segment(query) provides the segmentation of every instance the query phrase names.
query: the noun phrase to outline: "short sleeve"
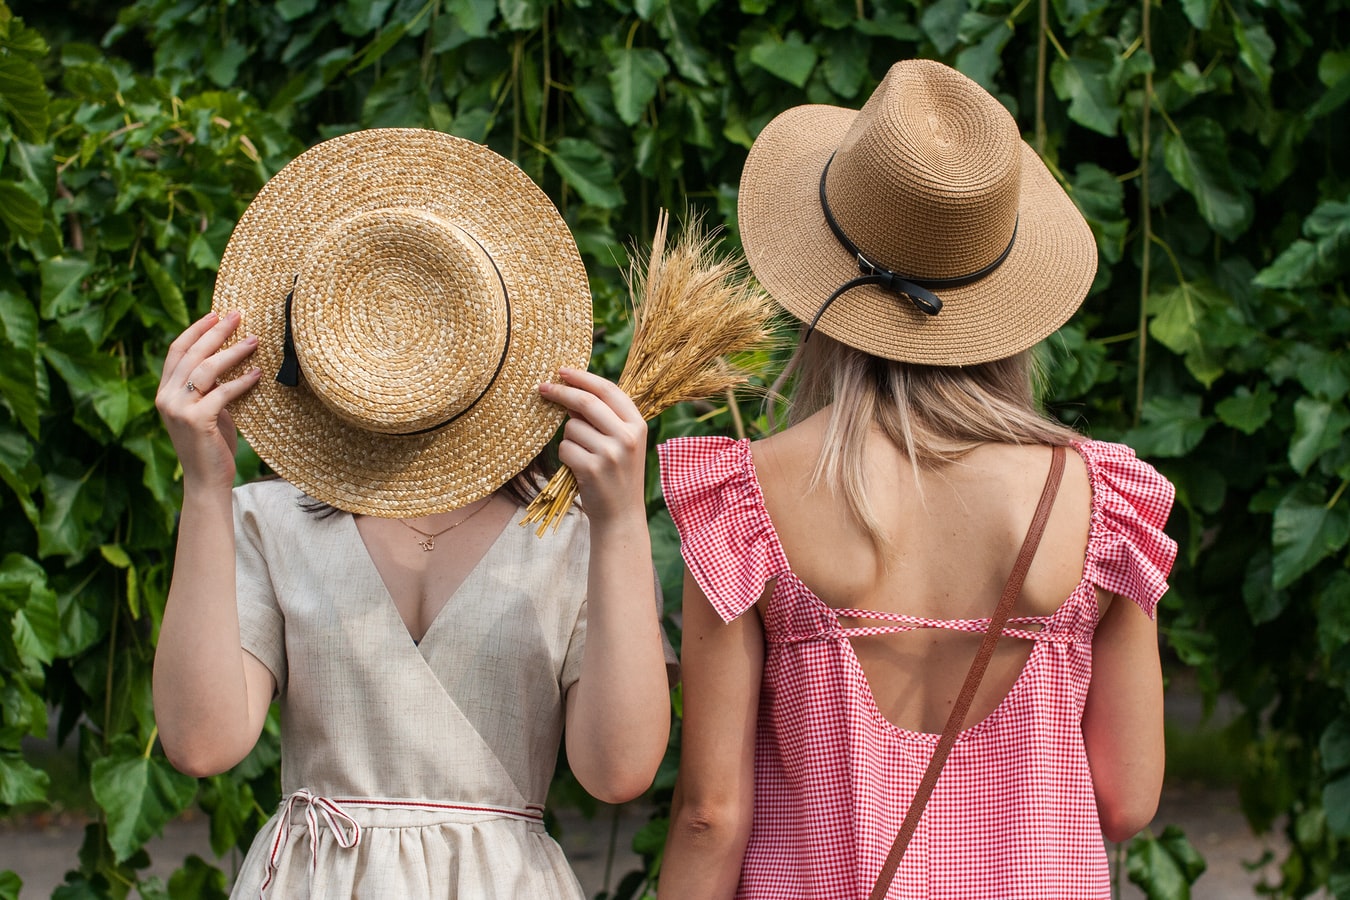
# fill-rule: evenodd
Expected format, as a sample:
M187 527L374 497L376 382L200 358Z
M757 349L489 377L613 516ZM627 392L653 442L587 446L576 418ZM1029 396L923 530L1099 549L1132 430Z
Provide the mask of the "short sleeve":
M1086 574L1093 583L1103 590L1131 599L1151 618L1156 618L1156 605L1168 588L1167 579L1177 554L1177 544L1163 530L1174 501L1175 487L1152 466L1138 459L1132 449L1122 445L1089 440L1077 446L1088 466L1092 485L1092 518Z
M686 565L720 617L729 622L746 612L760 597L767 581L788 571L786 560L766 510L754 470L749 441L717 437L690 437L671 440L658 447L664 499L681 538L681 551Z
M256 657L269 669L276 681L278 695L285 693L287 675L284 618L274 591L267 560L263 552L263 536L269 524L265 503L255 503L266 496L262 493L239 488L234 491L234 511L236 547L236 591L242 648Z

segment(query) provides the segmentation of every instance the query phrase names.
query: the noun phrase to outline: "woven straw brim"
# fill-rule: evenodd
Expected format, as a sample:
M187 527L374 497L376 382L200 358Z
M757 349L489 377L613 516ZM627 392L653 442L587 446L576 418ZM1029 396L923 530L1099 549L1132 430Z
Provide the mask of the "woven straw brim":
M944 302L940 314L928 317L891 291L871 285L851 289L839 297L817 324L817 330L847 345L884 358L926 365L968 365L1006 358L1031 347L1058 329L1080 305L1096 275L1096 244L1087 223L1035 152L1024 141L1016 241L1006 260L991 275L964 287L934 289ZM755 141L743 170L739 199L739 223L748 262L762 285L789 313L808 324L831 294L846 282L860 275L857 260L843 248L826 223L819 199L819 181L823 168L853 123L858 111L825 105L793 107L772 120Z
M272 469L313 498L354 513L388 517L419 516L456 509L492 493L521 471L552 437L564 418L563 409L540 398L538 384L555 379L559 366L586 368L591 348L591 299L586 273L570 231L547 196L516 166L483 146L445 134L415 129L374 129L331 139L300 155L267 182L240 218L223 255L212 302L215 311L243 310L239 334L257 334L259 347L245 365L262 368L261 383L228 408L242 435ZM273 380L282 360L284 300L306 255L332 224L361 214L397 208L422 210L454 223L477 239L499 270L510 301L510 338L502 368L486 394L463 415L430 434L398 436L366 431L337 417L301 380L297 387L284 387ZM382 327L395 335L403 326L394 310Z

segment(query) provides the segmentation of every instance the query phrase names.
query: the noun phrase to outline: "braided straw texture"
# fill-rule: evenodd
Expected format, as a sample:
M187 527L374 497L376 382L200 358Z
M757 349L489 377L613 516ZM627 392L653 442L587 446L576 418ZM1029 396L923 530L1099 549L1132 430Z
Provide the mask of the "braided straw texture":
M243 310L241 334L256 333L260 345L247 364L261 367L263 380L229 409L242 434L272 469L312 497L353 513L390 517L418 516L460 508L491 493L523 469L559 428L563 411L541 399L536 388L563 366L584 367L589 359L592 324L589 284L572 235L547 196L514 164L481 145L441 133L414 129L372 129L331 139L300 155L268 181L243 214L224 252L213 298L215 311ZM271 379L281 365L285 296L295 285L292 320L301 373L298 387L284 387Z
M843 230L872 262L917 279L957 278L979 270L998 258L1017 229L1010 254L994 272L966 286L934 289L944 303L939 315L926 316L892 291L871 284L846 291L825 313L816 328L835 339L876 356L919 364L953 366L986 362L1014 355L1053 333L1080 305L1096 274L1096 244L1086 221L1034 151L1021 140L1011 116L994 97L965 76L933 60L909 60L896 64L860 111L824 105L797 106L777 116L757 137L743 170L739 198L740 227L749 265L766 289L795 317L809 323L832 292L860 273L858 260L847 252L827 226L819 197L820 175L830 161L826 197Z

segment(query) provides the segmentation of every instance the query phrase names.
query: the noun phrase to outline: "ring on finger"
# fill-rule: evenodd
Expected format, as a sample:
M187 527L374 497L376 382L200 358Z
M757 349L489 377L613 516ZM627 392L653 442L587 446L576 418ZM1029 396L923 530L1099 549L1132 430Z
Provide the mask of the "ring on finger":
M188 380L185 386L188 392L194 392L204 396L204 392L197 388L191 380Z

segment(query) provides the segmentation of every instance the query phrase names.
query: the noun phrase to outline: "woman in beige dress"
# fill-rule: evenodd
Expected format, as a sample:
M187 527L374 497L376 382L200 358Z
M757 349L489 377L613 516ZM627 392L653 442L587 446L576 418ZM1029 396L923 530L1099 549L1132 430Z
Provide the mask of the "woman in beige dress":
M660 629L643 499L646 423L622 390L584 370L590 349L590 294L571 234L546 196L511 163L476 144L433 132L389 128L333 138L296 158L263 188L242 217L223 256L212 311L177 338L166 357L157 403L182 464L184 492L175 568L155 659L154 701L163 747L175 767L199 777L229 770L253 749L274 699L282 712L282 802L252 846L234 883L234 897L492 898L583 897L575 876L543 825L543 806L561 742L579 783L603 802L628 801L648 788L667 745L669 648ZM538 457L566 413L570 415L557 455L577 476L582 506L543 536L517 524L540 483ZM278 477L235 487L235 425Z

